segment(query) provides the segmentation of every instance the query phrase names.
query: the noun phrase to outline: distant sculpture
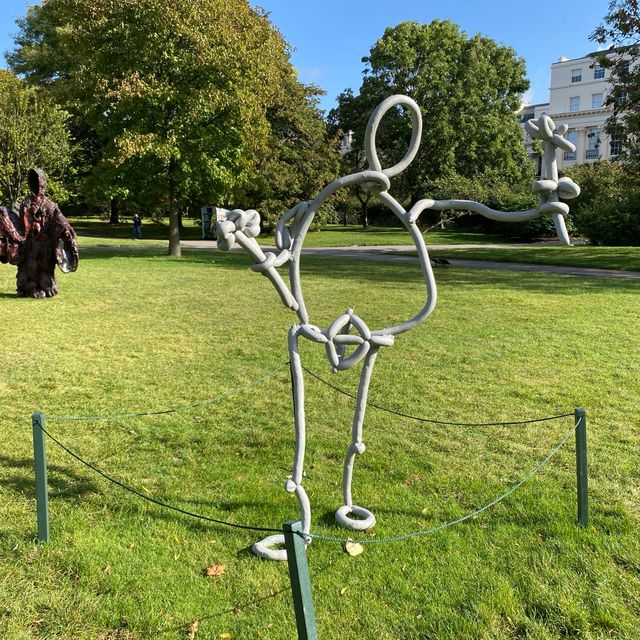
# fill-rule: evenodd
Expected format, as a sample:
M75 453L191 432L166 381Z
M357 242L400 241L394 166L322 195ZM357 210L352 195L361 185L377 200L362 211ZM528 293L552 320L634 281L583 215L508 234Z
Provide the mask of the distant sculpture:
M402 172L413 160L418 150L422 128L421 114L418 105L407 96L397 95L384 100L372 113L365 134L365 151L369 166L367 170L336 179L322 190L314 199L300 203L284 214L276 225L275 238L277 252L263 252L256 240L260 230L260 216L255 210L233 210L216 226L218 247L227 251L237 244L254 259L251 269L264 275L272 282L285 306L296 312L299 321L289 329L288 344L292 383L295 435L295 450L292 474L285 483L285 491L296 495L304 533L310 533L311 510L309 499L302 485L306 435L303 370L298 345L301 338L323 345L332 370L337 373L363 362L352 426L351 441L347 449L343 470L343 505L336 510L335 518L339 524L352 530L368 530L376 524L376 518L371 511L352 502L352 482L355 457L364 453L363 426L369 385L378 351L392 346L396 336L422 323L433 310L436 303L436 283L424 239L417 225L418 217L426 210L458 210L473 211L491 219L503 221L522 221L549 214L554 220L560 243L570 244L563 216L569 212L569 205L559 200L575 198L581 190L570 178L557 178L556 150L574 151L576 147L562 136L568 131L566 125L556 126L549 116L543 115L535 121L527 122L529 134L543 142L543 176L533 184L532 190L538 197L538 207L526 211L502 212L470 200L419 200L408 211L389 194L390 178ZM394 326L373 330L350 308L324 329L310 323L301 287L300 264L302 245L315 214L323 203L338 189L359 183L375 194L398 217L410 234L415 245L426 288L426 299L423 307L411 318ZM396 104L408 107L412 120L412 135L407 154L395 166L383 169L379 160L376 147L376 132L383 115ZM284 543L284 535L272 535L253 545L253 551L262 558L286 560L286 551L278 547ZM288 264L290 289L276 270Z
M78 251L75 232L56 204L45 195L46 179L44 172L39 169L30 169L28 173L28 184L32 194L25 199L18 213L0 206L0 262L16 265L18 269L16 278L17 296L38 298L53 297L59 292L54 273L56 264L65 273L77 270L78 262Z

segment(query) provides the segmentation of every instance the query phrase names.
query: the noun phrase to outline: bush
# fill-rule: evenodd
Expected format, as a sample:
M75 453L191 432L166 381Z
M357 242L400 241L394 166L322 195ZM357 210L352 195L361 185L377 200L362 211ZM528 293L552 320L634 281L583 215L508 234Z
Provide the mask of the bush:
M593 244L610 245L640 245L640 183L636 174L623 164L616 162L600 161L595 163L578 165L565 172L581 187L581 195L570 203L578 232L589 239Z

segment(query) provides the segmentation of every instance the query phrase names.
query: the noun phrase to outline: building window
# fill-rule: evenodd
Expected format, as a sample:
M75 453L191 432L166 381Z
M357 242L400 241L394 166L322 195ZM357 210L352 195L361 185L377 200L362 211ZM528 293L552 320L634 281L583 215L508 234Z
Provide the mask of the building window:
M592 94L592 109L597 109L602 108L604 100L603 97L603 93L594 93L596 94Z
M566 139L570 142L575 146L577 143L577 131L574 129L570 129L566 135ZM576 161L576 153L574 150L573 152L565 151L563 156L565 161Z
M625 91L620 91L617 96L617 100L618 104L623 104L627 101L628 97L628 93Z
M600 154L600 147L601 143L600 134L600 128L593 128L588 130L587 137L587 147L585 156L587 160L594 160L599 158Z
M620 154L622 149L620 134L619 132L614 132L611 134L610 145L610 155L615 156Z
M603 79L605 76L605 70L604 68L599 66L595 66L594 71L594 80Z
M572 69L571 72L571 82L574 83L581 82L582 78L582 69Z
M578 96L576 97L570 97L569 102L569 111L572 112L576 112L580 110L580 97Z

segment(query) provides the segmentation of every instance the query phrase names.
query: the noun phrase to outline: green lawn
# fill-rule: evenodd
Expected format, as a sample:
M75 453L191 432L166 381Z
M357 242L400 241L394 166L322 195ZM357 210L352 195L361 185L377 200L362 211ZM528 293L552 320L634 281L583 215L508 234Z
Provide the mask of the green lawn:
M247 549L259 534L210 525L154 507L108 484L49 442L52 542L34 545L35 528L30 413L38 409L50 415L98 415L161 409L196 402L244 384L286 362L286 331L294 316L281 306L267 279L251 273L244 255L187 251L181 260L171 260L162 250L100 251L84 248L78 273L60 276L61 295L48 301L14 298L14 267L0 266L5 346L0 357L0 637L15 640L183 640L192 622L199 621L196 640L294 638L295 628L286 565L255 559ZM504 502L461 525L406 542L366 546L363 555L350 557L335 543L315 541L308 552L320 638L324 640L599 639L637 639L640 626L640 469L638 465L640 374L638 355L640 292L638 283L537 274L439 268L439 302L433 317L380 352L369 399L407 413L453 421L508 420L550 415L584 405L589 415L591 527L575 527L575 459L571 442L540 472ZM115 477L151 495L193 511L240 523L276 527L296 515L295 501L282 489L294 451L287 367L257 387L201 409L161 416L110 421L47 422L56 437ZM356 461L354 498L375 513L379 522L368 536L383 537L419 530L451 520L486 504L532 470L572 426L572 420L515 427L459 428L422 424L370 409L365 426L366 453ZM421 305L423 286L414 266L315 258L304 261L304 286L314 322L324 327L350 305L374 328L405 318ZM313 531L326 535L345 535L333 522L333 511L339 506L342 463L349 438L352 401L309 377L307 391L308 436L306 485L313 507ZM349 391L356 389L358 369L331 376L321 346L304 343L301 356L308 367ZM226 566L223 575L205 578L203 570L212 563Z
M309 232L305 241L305 246L328 247L382 245L405 245L413 243L407 231L400 227L383 227L371 226L365 229L357 225L328 225L323 231ZM502 236L466 230L442 230L432 229L425 236L429 244L453 244L504 243L508 241Z
M636 271L640 271L640 247L580 246L565 247L561 246L525 247L516 248L479 248L432 250L428 253L433 257L456 259L554 265Z
M357 225L329 225L322 231L309 232L305 241L305 246L402 245L412 243L408 233L404 228L371 226L366 230ZM119 225L110 225L103 218L69 217L70 221L80 236L94 236L104 244L108 244L110 240L121 239L133 241L132 222L123 218L123 223ZM506 242L504 237L463 230L430 230L427 235L429 244L490 243ZM158 223L143 221L142 233L145 240L153 239L166 241L168 237L168 220ZM185 218L181 238L187 240L201 240L201 229L193 218ZM264 232L259 238L263 244L273 244L273 233Z
M121 223L117 225L110 225L106 219L99 217L79 217L69 216L68 219L78 234L82 236L94 236L102 240L117 239L133 240L133 225L131 219L126 217L121 217ZM144 239L168 240L169 231L168 218L160 222L154 222L149 219L143 218L142 234ZM191 239L195 240L203 238L201 228L193 218L185 218L181 232L182 239Z

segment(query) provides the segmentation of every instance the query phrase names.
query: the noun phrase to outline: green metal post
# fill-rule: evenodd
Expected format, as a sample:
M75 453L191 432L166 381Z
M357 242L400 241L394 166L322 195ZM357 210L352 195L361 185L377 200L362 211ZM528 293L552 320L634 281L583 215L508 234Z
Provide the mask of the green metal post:
M47 477L46 447L45 434L43 430L45 418L42 413L37 412L32 414L32 419L33 441L36 487L37 525L37 538L39 542L48 542L49 538L48 486Z
M576 430L575 434L576 442L576 461L577 483L577 498L578 524L584 527L588 527L588 485L587 462L587 444L586 413L583 408L576 408L575 411Z
M298 640L317 640L318 637L306 554L305 541L301 535L302 531L302 523L298 521L288 521L283 526L286 552L294 605L298 634Z

